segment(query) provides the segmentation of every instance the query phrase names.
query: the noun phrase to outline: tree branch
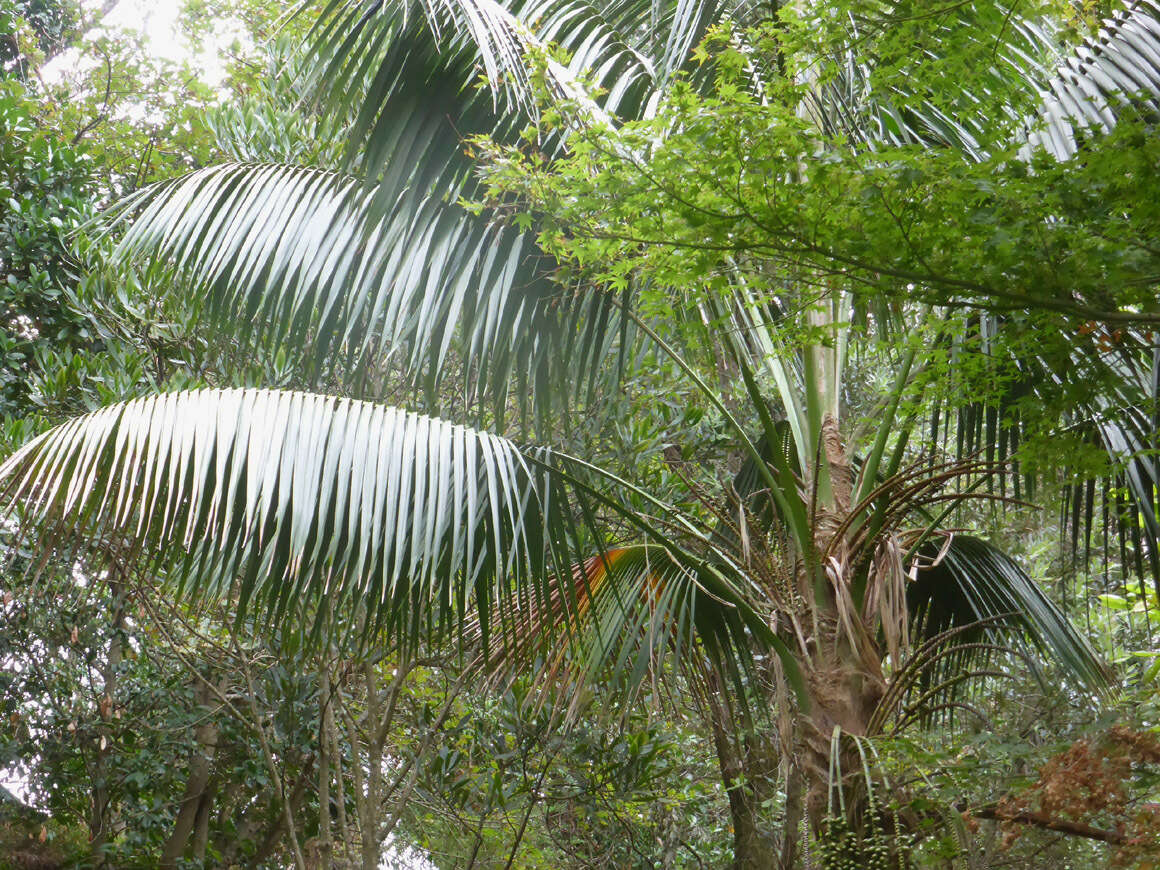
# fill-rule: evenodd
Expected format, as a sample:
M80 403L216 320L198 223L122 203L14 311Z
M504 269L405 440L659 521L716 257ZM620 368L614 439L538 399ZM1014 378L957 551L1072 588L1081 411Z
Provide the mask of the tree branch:
M1021 824L1116 845L1123 845L1126 841L1125 835L1117 831L1100 829L1081 822L1053 818L1044 813L1028 811L1006 811L996 807L985 807L977 810L971 811L971 815L979 819Z

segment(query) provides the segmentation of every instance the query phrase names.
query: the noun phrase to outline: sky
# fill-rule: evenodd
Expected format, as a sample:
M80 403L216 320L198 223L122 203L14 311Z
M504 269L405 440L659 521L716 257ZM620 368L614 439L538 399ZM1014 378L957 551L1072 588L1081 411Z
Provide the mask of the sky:
M86 34L86 38L94 38L99 30L116 31L138 31L142 33L153 56L178 62L189 61L200 73L200 79L212 87L217 87L225 80L226 58L223 51L235 38L245 38L244 30L236 19L222 22L213 38L207 40L203 51L196 53L179 31L178 18L182 3L177 0L119 0L109 13L102 18L97 28ZM59 79L84 64L96 64L98 60L91 55L87 58L75 49L70 49L51 61L42 72L47 80ZM103 4L102 0L83 0L82 5L89 10L98 11Z

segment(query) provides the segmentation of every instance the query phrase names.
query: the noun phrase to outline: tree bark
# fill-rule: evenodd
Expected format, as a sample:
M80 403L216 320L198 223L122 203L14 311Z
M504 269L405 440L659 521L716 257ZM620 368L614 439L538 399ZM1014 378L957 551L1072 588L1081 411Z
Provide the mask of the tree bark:
M885 690L885 683L877 661L854 650L835 616L829 613L823 623L831 623L832 629L823 633L814 667L806 677L812 707L807 715L800 717L801 754L806 790L806 815L815 834L820 831L830 810L832 787L841 787L848 795L850 787L863 773L859 755L847 736L866 736L868 724ZM835 728L839 735L835 752Z
M302 769L294 784L292 791L282 799L282 809L267 832L251 860L254 865L261 863L273 855L283 839L291 834L290 822L303 804L306 790L314 771L315 754L310 754L304 760ZM305 860L301 853L301 848L291 843L296 859L305 865Z
M211 801L207 800L213 761L217 743L218 727L214 719L208 719L195 730L196 748L190 763L190 773L172 833L164 845L159 865L162 870L172 870L176 867L178 859L186 852L199 818L204 818L204 823L207 827ZM208 708L213 699L205 681L198 680L195 690L195 703L200 708Z
M785 794L785 819L778 865L779 870L795 870L798 866L798 853L801 837L801 827L804 809L804 784L801 767L794 758L790 758L788 766Z
M318 763L319 861L322 866L328 867L332 866L333 850L333 841L331 828L330 801L331 768L329 735L326 726L326 717L332 700L329 673L329 661L327 656L323 655L320 660L319 671L319 695L321 704L319 720Z
M378 738L381 730L385 741L385 723L382 717L377 675L372 663L364 661L362 669L367 702L367 716L369 737L367 750L368 754L366 794L365 799L357 802L360 817L362 864L364 870L376 870L380 860L380 845L377 837L378 817L381 807L383 744ZM402 680L401 671L395 679Z
M193 850L193 857L199 861L204 862L209 842L209 822L212 811L213 800L217 790L217 783L211 778L209 785L199 800L194 829Z
M111 750L111 728L117 688L118 671L123 660L123 635L126 595L124 583L113 579L110 583L113 611L109 649L102 675L102 689L98 706L101 723L97 730L98 739L93 766L93 790L91 798L90 837L92 851L100 866L104 865L102 851L109 838L111 827L111 798L108 786L107 758Z
M777 843L775 833L764 824L761 815L762 805L775 795L777 784L778 754L772 734L743 734L720 699L711 693L709 701L711 726L716 754L729 803L733 834L734 870L769 870L777 865Z

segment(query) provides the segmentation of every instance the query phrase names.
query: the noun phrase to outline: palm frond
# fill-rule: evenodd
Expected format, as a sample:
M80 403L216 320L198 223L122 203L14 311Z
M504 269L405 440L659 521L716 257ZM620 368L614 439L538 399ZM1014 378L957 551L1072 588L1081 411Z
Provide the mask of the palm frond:
M1160 111L1160 4L1153 0L1131 0L1107 20L1096 35L1085 40L1061 61L1055 73L1041 90L1041 104L1030 126L1028 141L1021 154L1026 160L1036 148L1042 147L1060 161L1074 156L1081 147L1083 137L1090 128L1107 133L1123 116L1154 119Z
M333 0L325 6L307 41L316 63L310 79L323 104L333 112L357 117L347 146L351 163L359 162L372 178L394 155L388 150L398 126L397 108L415 102L436 107L457 120L455 137L515 130L535 114L539 100L547 95L577 99L588 104L597 118L604 114L586 95L577 74L581 71L617 105L632 96L642 101L653 78L649 62L621 40L590 5L575 2L504 5L492 0L435 0L414 5L404 0ZM547 40L558 43L575 55L567 67L548 55Z
M566 295L548 277L555 264L538 252L530 235L468 212L458 202L474 195L473 163L462 141L482 132L504 141L529 117L525 108L475 88L481 50L504 72L507 64L530 61L507 43L530 38L526 28L490 0L447 1L426 8L432 19L403 3L330 3L312 37L318 83L334 117L351 118L347 173L276 164L225 164L138 192L104 217L107 226L130 224L117 256L173 265L207 294L206 315L248 338L308 350L313 372L327 369L327 360L345 357L351 370L372 370L390 359L426 382L430 395L452 351L464 362L464 381L489 387L497 414L504 410L512 377L554 388L522 391L524 411L531 396L562 396L592 378L618 335L618 315L605 294ZM586 51L602 50L608 36L573 21L564 5L536 9L552 32L575 25ZM569 74L555 67L560 88L568 86Z
M1061 161L1074 156L1090 128L1107 133L1122 116L1154 118L1160 108L1160 5L1154 0L1130 0L1103 22L1098 32L1072 48L1061 50L1060 23L1049 18L1034 20L1020 17L1017 8L994 7L1004 18L998 34L982 31L978 40L991 60L974 70L973 92L956 82L952 105L909 92L905 83L892 83L887 91L874 86L875 67L866 48L878 31L889 31L893 5L880 15L868 9L848 20L850 50L829 59L829 74L810 91L806 105L811 115L825 132L840 133L864 147L874 148L878 143L951 146L977 160L985 157L998 129L1007 127L1019 138L1027 138L1019 154L1025 161L1040 147ZM979 10L969 6L944 10L945 27L970 39L976 28L970 19ZM994 94L1010 91L1014 100L1006 105L988 106L1001 114L981 110Z
M306 393L258 390L202 390L146 398L106 408L46 432L0 466L5 514L18 512L26 529L34 528L40 547L68 547L88 555L94 569L163 571L178 590L194 597L236 597L239 616L252 609L269 619L299 621L322 615L324 600L339 613L366 612L366 629L384 628L405 643L442 624L458 625L473 607L487 639L496 600L546 595L546 576L575 561L571 543L576 524L568 512L566 491L550 471L550 454L524 451L501 437L385 406Z
M585 560L555 582L548 609L526 611L513 599L509 622L518 626L515 660L509 654L495 657L493 665L503 667L532 660L541 661L541 679L582 689L606 679L633 696L651 681L655 689L671 670L686 668L707 656L718 673L729 674L737 681L752 665L752 644L778 656L787 680L804 709L809 705L800 667L786 646L748 602L748 582L726 562L694 560L680 550L655 544L635 544L613 548ZM558 642L563 630L567 630L568 643Z
M875 44L882 34L892 39L897 5L889 3L878 6L871 4L859 14L851 15L846 25L848 47L829 56L826 73L810 88L804 107L823 132L842 135L862 148L874 149L882 145L923 144L934 147L951 147L975 159L983 158L998 128L1023 120L1016 105L999 106L1002 118L993 117L994 104L984 107L994 93L1009 90L1013 81L1025 83L1028 98L1034 93L1034 83L1046 78L1047 61L1055 46L1055 32L1048 22L1026 21L996 5L948 7L931 11L929 17L949 41L964 40L985 57L979 60L969 87L960 80L953 83L954 95L917 92L905 75L878 82ZM909 62L917 66L939 59L921 45ZM995 23L975 20L980 14L1003 18L998 34L994 32Z
M1007 315L980 315L951 342L952 356L964 356L980 350L1009 376L997 380L1002 388L987 398L958 404L943 402L934 407L929 430L929 447L961 458L981 454L1002 471L987 487L1005 497L1032 498L1040 487L1064 482L1060 526L1074 570L1091 559L1094 536L1106 565L1115 560L1114 545L1118 545L1122 574L1150 575L1160 589L1160 468L1157 464L1157 410L1160 406L1160 357L1150 331L1137 329L1112 330L1093 323L1079 324L1060 336L1066 341L1041 352L1013 349L1002 340L1006 331L1024 329L1025 323L1009 324ZM1046 427L1087 451L1104 453L1107 467L1094 470L1089 459L1037 467L1022 460L1030 439L1041 437ZM1061 395L1067 404L1050 419L1036 419L1037 409L1060 408Z
M655 94L675 71L688 63L691 49L724 9L715 0L621 0L609 4L581 0L521 0L503 4L490 0L426 0L415 4L401 0L332 0L324 8L308 42L319 62L312 80L334 109L347 110L357 98L350 87L358 78L372 75L376 82L397 82L404 59L411 66L417 46L435 43L448 69L460 69L463 99L481 71L495 106L503 99L506 113L525 117L535 113L539 86L546 86L556 95L587 100L587 93L597 93L600 108L590 103L596 116L638 117L655 104ZM373 144L375 123L389 123L391 91L373 86L362 100L359 113L362 120L351 147L362 147L364 135ZM565 54L564 63L550 61L542 66L549 44Z
M1049 656L1076 684L1096 693L1108 690L1109 670L1051 600L1015 561L987 542L970 536L955 534L948 539L929 541L918 552L925 565L907 587L907 606L914 624L921 629L913 635L926 640L961 627L981 626L980 630L955 635L955 643L969 643L992 631L1026 638L1042 653Z
M393 359L417 379L437 380L453 348L466 365L466 373L493 387L496 407L503 407L511 374L577 385L593 374L618 333L611 298L601 293L570 299L542 272L548 265L527 235L494 224L404 184L394 201L343 173L283 165L224 164L146 189L122 203L108 221L136 215L118 246L117 257L171 265L205 292L204 317L231 330L240 340L304 349L309 372L325 371L327 360L345 359L351 371L375 370ZM567 395L568 390L544 391L545 395Z

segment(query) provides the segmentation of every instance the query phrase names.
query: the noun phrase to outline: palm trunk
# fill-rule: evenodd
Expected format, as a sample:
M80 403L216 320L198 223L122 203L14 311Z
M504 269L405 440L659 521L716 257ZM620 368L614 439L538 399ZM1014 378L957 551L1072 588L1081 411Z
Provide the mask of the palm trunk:
M848 738L866 736L868 724L885 688L885 682L877 665L856 654L848 643L832 635L818 646L833 646L828 650L820 650L815 666L807 679L812 704L808 715L801 718L800 736L806 796L806 815L814 833L821 832L831 808L831 789L840 787L847 796L852 793L850 786L863 775L859 753Z
M838 428L835 405L834 413L827 412L822 420L819 465L825 469L830 492L813 517L815 553L826 553L826 565L807 566L799 580L799 591L813 600L813 636L805 669L810 705L808 713L799 717L797 732L805 791L805 814L812 832L820 837L835 818L856 828L862 811L866 784L861 756L852 738L867 736L871 720L886 690L881 651L852 594L848 550L843 540L833 537L853 508L854 474Z

